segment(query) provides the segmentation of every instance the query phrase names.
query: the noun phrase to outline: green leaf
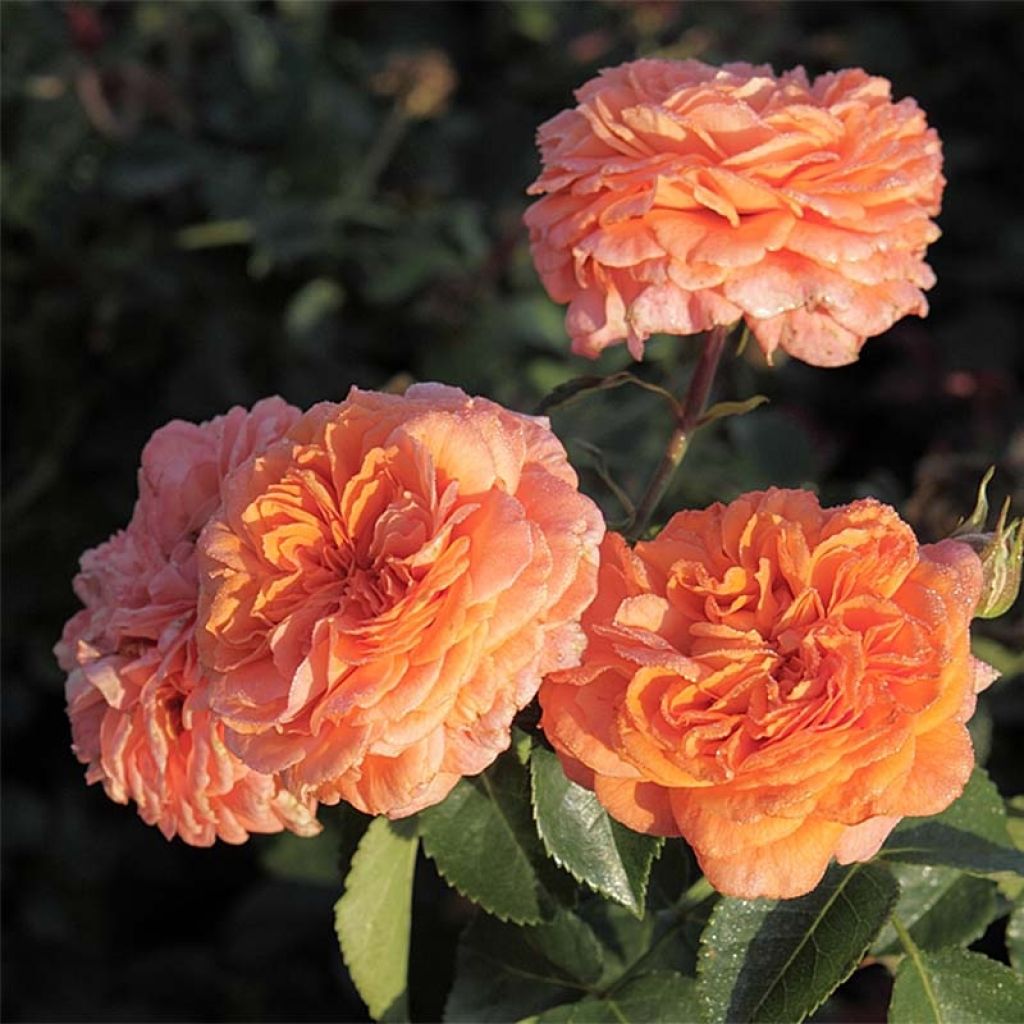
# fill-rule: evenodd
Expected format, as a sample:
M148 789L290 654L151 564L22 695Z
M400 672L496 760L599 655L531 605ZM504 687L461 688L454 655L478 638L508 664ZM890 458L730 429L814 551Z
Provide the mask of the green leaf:
M1008 833L1005 804L983 769L976 768L962 795L945 812L930 818L906 818L892 833L880 852L880 857L911 863L945 865L976 874L989 874L1004 871L1024 874L1024 854L1013 847Z
M969 875L952 868L903 864L895 864L892 870L900 885L901 895L894 912L910 933L916 945L921 949L935 951L949 946L966 945L981 936L988 925L998 914L995 882ZM891 925L887 925L872 946L872 954L883 956L903 952L899 938Z
M1017 850L1024 851L1024 796L1015 796L1007 800L1005 804L1007 832L1013 845ZM996 877L1001 894L1013 903L1024 893L1024 874L1008 872L1001 872Z
M1006 826L1012 844L1019 850L1024 850L1024 796L1019 795L1010 798L1005 802Z
M1005 940L1011 963L1018 972L1024 972L1024 897L1019 896L1014 904L1009 917L1006 929Z
M443 802L419 814L425 852L433 859L441 876L462 894L501 919L532 925L552 915L571 886L570 880L546 856L532 817L528 772L514 749L497 760L487 771L475 777L463 779Z
M698 1021L700 1014L695 981L672 971L659 971L634 978L602 997L586 999L546 1011L531 1020L539 1024L639 1024L677 1024L682 1021Z
M888 1017L890 1024L994 1024L1000 1023L1019 1024L1024 1006L1024 980L1009 968L980 954L957 949L934 953L923 952L914 948L909 950L896 975Z
M899 895L898 885L887 868L876 864L860 864L847 867L832 866L814 892L793 901L723 899L715 908L701 942L698 989L709 1022L730 1021L799 1021L814 1010L850 975L885 922Z
M704 412L697 422L697 426L704 426L725 417L744 415L769 402L769 398L764 395L757 395L742 401L727 401L716 403Z
M353 855L372 818L343 803L335 807L321 807L318 815L324 830L311 840L286 831L272 836L254 836L262 865L270 874L280 878L307 883L329 885L335 889L348 872Z
M624 371L606 376L587 375L574 378L559 385L540 401L536 414L541 415L570 404L590 393L614 389L627 384L632 384L655 394L667 401L676 413L680 412L679 402L670 392L627 371Z
M344 893L335 906L335 925L344 961L355 985L374 1019L396 1020L407 1017L407 981L410 940L413 878L418 843L412 821L392 822L378 817L370 825L359 844L346 880Z
M458 946L455 980L445 1008L445 1020L477 1022L516 1020L588 993L602 971L602 949L591 930L576 914L561 910L551 921L533 926L521 927L480 914L464 931Z
M577 879L595 891L623 905L639 916L643 915L646 889L651 867L662 841L631 831L609 817L594 793L568 780L556 755L544 747L535 747L531 759L533 811L539 833L548 853Z

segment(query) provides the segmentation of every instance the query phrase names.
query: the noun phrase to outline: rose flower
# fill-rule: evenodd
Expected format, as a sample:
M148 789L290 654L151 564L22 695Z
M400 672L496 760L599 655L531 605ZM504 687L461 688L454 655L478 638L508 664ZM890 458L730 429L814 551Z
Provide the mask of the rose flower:
M441 800L462 776L482 771L509 743L512 717L534 697L543 673L577 664L584 644L578 617L594 595L603 522L596 506L577 491L577 478L545 420L523 416L441 384L415 385L402 397L353 389L345 403L316 405L280 443L236 472L228 481L223 512L208 524L200 541L202 584L200 651L219 676L211 691L211 705L229 726L227 745L258 771L279 772L294 793L332 803L342 799L369 813L402 817Z
M842 864L871 857L901 816L939 813L960 793L973 767L973 748L964 724L974 709L976 690L993 678L987 667L970 656L968 627L981 587L979 558L955 540L921 547L893 510L871 499L822 510L812 493L771 490L674 516L655 540L629 548L617 533L603 541L598 595L582 620L589 643L581 667L548 675L541 689L542 725L570 777L593 790L612 816L639 832L686 837L711 883L725 894L747 898L799 896L815 887L833 856Z
M606 346L625 340L638 360L651 333L691 334L744 319L769 359L778 348L816 366L836 366L854 361L866 338L881 333L906 314L927 314L923 291L935 282L922 257L940 233L930 218L938 213L943 185L940 141L913 99L892 103L889 81L853 68L809 80L801 67L776 77L769 67L733 63L718 69L699 62L643 59L607 70L577 91L578 105L543 124L537 133L544 170L529 191L542 196L526 213L534 262L552 299L569 303L567 326L576 352L595 358Z
M243 843L251 832L272 833L286 828L305 836L320 831L311 804L298 801L275 778L248 768L225 747L222 728L205 704L208 679L198 663L195 641L197 586L195 538L219 503L221 482L227 472L283 434L299 413L278 398L258 403L250 413L238 408L201 426L177 420L155 432L143 452L139 483L140 495L129 527L83 555L74 587L84 606L67 624L54 652L68 676L66 691L76 756L88 766L87 781L101 781L109 797L120 803L135 802L142 818L169 838L177 835L192 845L209 846L218 838L231 843Z

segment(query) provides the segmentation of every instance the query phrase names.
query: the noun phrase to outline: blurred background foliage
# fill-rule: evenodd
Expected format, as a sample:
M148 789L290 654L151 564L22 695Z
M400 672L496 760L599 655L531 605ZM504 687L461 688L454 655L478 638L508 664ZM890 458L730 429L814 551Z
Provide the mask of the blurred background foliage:
M6 3L2 4L3 458L3 1013L7 1020L360 1020L365 1012L344 975L332 931L331 904L340 887L333 845L272 838L206 851L171 843L84 781L70 750L60 675L50 650L75 603L69 584L79 555L129 518L139 451L151 432L173 416L200 420L274 392L299 405L343 397L350 385L399 389L413 379L441 379L529 412L549 389L580 373L609 373L629 365L622 348L593 364L568 356L561 310L546 298L533 271L520 218L538 165L532 134L598 68L646 54L805 65L811 73L855 64L891 78L896 95L915 95L944 139L948 180L930 318L906 320L867 346L859 364L836 372L789 362L768 370L752 349L728 361L716 394L728 399L765 393L772 404L700 435L664 508L698 505L767 484L815 486L829 503L869 494L898 505L926 541L943 536L970 507L980 473L996 463L995 499L1024 489L1022 290L1024 216L1015 143L1024 133L1024 7L1010 3L379 3L245 2ZM622 513L602 474L636 497L669 430L657 396L626 387L552 414L589 490L613 520ZM1023 791L1024 700L1011 679L1022 671L1020 609L984 628L979 645L1005 672L976 718L979 750L1004 793ZM465 907L424 872L413 955L413 1013L420 1019L438 1018ZM821 1012L824 1019L881 1019L885 972L862 972ZM694 345L658 338L637 373L678 391L686 380ZM331 829L351 825L327 810Z

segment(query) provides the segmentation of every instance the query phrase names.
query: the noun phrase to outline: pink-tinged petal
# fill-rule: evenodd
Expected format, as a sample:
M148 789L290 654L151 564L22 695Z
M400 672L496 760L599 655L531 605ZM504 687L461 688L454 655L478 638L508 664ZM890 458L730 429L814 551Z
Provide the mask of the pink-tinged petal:
M553 118L537 132L543 171L527 192L540 198L525 213L536 270L554 301L568 304L567 325L575 352L595 359L606 346L625 342L634 358L642 358L645 339L653 332L695 333L745 317L768 355L780 347L815 366L836 366L852 361L863 343L905 315L928 313L922 291L935 281L922 256L939 231L930 219L938 212L944 183L940 140L912 99L893 102L888 82L853 69L808 80L801 68L782 73L738 64L717 68L695 61L640 59L603 72L576 91L577 106ZM710 314L708 297L697 310L693 297L708 290L735 308ZM658 293L641 302L644 286L670 287L679 294L673 301ZM773 324L763 322L797 311L804 313Z
M745 849L742 853L727 857L704 855L699 849L695 849L701 868L713 886L724 895L746 899L756 898L789 899L805 895L814 889L823 876L844 830L843 825L807 818L795 831L776 840Z
M648 287L629 308L627 316L636 331L645 337L655 333L667 333L692 334L720 325L735 323L742 315L737 307L713 291L701 291L688 294L671 285Z
M259 403L249 412L239 407L203 425L174 421L156 432L144 450L139 477L139 498L129 527L84 556L75 588L86 607L68 623L58 651L68 675L67 696L76 753L88 766L86 780L102 783L111 800L136 803L140 817L169 839L176 836L195 846L244 842L250 833L291 829L305 835L316 832L315 803L284 796L280 780L247 767L225 744L222 724L209 713L212 679L198 660L196 626L199 598L195 539L220 504L230 474L275 443L298 421L299 412L276 397ZM216 548L224 559L211 568L225 575L244 566L235 544ZM231 596L225 603L236 611L239 603Z
M870 860L879 850L891 832L901 819L894 816L877 816L868 819L860 824L848 827L842 835L837 844L835 854L837 862L842 865Z
M847 365L857 360L863 339L842 327L827 313L811 313L801 309L795 309L779 316L751 321L751 330L767 356L779 349L814 366L833 367Z

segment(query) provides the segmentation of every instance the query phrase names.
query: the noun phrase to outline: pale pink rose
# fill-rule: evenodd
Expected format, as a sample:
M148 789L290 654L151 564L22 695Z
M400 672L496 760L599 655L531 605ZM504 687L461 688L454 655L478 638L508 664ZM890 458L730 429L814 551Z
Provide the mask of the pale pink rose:
M305 836L318 832L314 803L297 801L273 776L252 771L225 747L222 727L206 706L208 679L198 662L195 640L197 589L195 541L206 520L220 506L222 481L228 472L280 437L300 414L278 398L259 402L250 413L240 407L201 426L176 420L157 431L144 449L139 477L139 497L129 527L83 555L74 588L85 607L68 622L54 652L68 676L66 691L75 754L87 767L86 780L102 783L111 800L136 803L141 817L169 838L177 835L192 845L207 846L218 838L233 843L245 842L251 832L270 833L286 828Z

